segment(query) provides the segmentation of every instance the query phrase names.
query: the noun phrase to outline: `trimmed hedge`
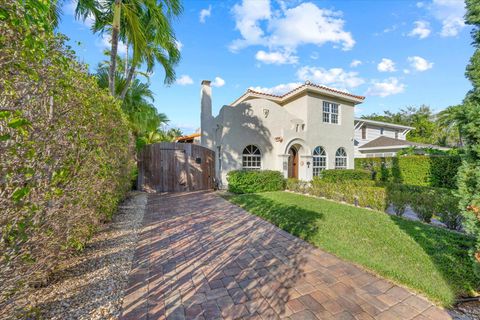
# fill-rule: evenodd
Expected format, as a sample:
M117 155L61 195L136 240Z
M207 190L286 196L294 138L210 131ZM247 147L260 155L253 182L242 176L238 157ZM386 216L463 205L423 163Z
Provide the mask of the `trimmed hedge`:
M96 79L88 74L87 68L76 61L74 54L64 44L65 38L49 29L50 2L46 1L0 1L0 140L0 272L0 318L37 318L25 315L32 307L26 296L34 286L47 285L53 272L72 254L82 249L88 240L104 221L110 219L131 185L131 176L134 165L133 141L128 122L123 113L118 102L105 90L99 89Z
M412 185L436 187L453 189L456 188L456 176L461 163L461 156L445 156L431 155L427 156L421 155L412 155L410 156L405 156L382 158L355 158L355 168L367 170L371 172L374 179L378 181L400 183Z
M325 181L333 182L340 181L363 180L372 180L372 175L370 171L361 169L354 169L340 170L332 169L330 170L323 170L320 175L321 179Z
M387 183L365 180L339 181L333 182L316 177L309 183L295 179L289 179L287 183L287 189L291 191L309 194L376 210L384 211L391 205L397 215L403 215L407 206L412 207L422 221L429 222L434 215L439 216L442 222L446 224L448 228L456 230L460 228L462 220L457 207L459 200L454 191L449 189L406 185L393 183Z
M270 170L234 170L227 173L228 189L229 191L237 194L263 192L284 190L286 182L281 172Z

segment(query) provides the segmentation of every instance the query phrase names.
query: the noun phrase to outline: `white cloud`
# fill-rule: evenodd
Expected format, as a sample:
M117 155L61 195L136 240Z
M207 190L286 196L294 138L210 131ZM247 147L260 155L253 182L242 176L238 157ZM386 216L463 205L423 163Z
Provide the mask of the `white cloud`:
M321 8L310 2L303 3L295 7L287 8L284 3L280 10L273 13L269 0L243 0L242 4L236 4L233 9L233 13L236 23L236 28L243 38L232 41L230 48L233 52L252 45L262 45L274 50L282 49L283 51L294 52L298 46L309 44L320 46L326 43L330 42L344 50L350 50L355 44L351 33L344 30L344 21L341 17L341 13Z
M421 57L417 56L412 56L414 57L408 57L408 60L413 68L418 71L422 72L432 68L433 67L433 63L428 61L425 59Z
M368 88L365 94L368 96L375 96L386 97L392 95L398 94L404 92L405 88L404 84L400 83L398 79L393 77L380 81L376 80L372 81L372 85Z
M205 23L206 18L211 16L211 12L212 8L210 4L208 8L209 9L203 9L200 11L199 18L200 23Z
M359 77L357 72L348 72L340 68L333 68L328 70L321 68L305 66L301 68L297 71L297 76L300 80L307 81L307 80L322 85L327 85L335 87L340 89L353 88L361 85L366 81Z
M182 75L176 80L176 84L184 86L186 85L190 85L194 83L193 79L188 75Z
M75 17L75 12L78 2L78 0L72 0L67 2L66 3L65 1L63 6L62 11L69 15L71 15ZM77 21L83 24L89 28L94 24L95 20L94 21L94 16L90 13L84 21L75 19L75 21Z
M106 33L101 36L100 43L96 43L102 48L102 50L108 49L106 50L111 50L111 35ZM125 55L127 51L127 47L123 42L119 40L118 45L118 54Z
M440 33L441 36L446 37L456 36L465 26L464 20L465 10L465 4L464 0L434 0L429 8L434 17L442 23L442 29Z
M425 4L422 2L417 2L416 5L417 8L421 8L424 7Z
M320 57L319 56L318 52L315 51L311 53L310 58L314 60L316 60Z
M294 64L298 63L298 56L296 56L289 52L279 52L281 51L273 52L266 52L262 50L261 50L256 53L255 57L257 60L267 64Z
M429 36L431 32L430 28L430 24L426 21L415 21L414 23L415 27L414 28L408 35L412 37L414 37L418 36L420 38L418 39L423 39Z
M216 87L220 87L224 86L226 82L225 81L225 80L220 77L217 76L211 84L212 86Z
M377 70L381 72L392 72L396 71L395 64L391 59L383 58L379 64L377 66Z
M178 40L175 40L175 44L178 50L181 51L183 47L183 43Z
M261 86L253 87L248 88L258 92L268 93L266 94L282 95L302 85L302 83L298 82L291 82L293 83L282 84L272 87L259 87Z
M350 63L350 67L357 67L361 65L362 63L362 61L358 60L354 60Z

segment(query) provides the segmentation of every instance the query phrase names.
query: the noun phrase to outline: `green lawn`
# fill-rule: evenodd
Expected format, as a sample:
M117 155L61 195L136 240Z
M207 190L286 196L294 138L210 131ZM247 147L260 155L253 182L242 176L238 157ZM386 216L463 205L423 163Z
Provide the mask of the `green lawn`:
M456 297L473 294L479 287L480 279L474 275L468 252L472 240L466 236L433 227L417 222L407 220L375 211L358 208L320 199L284 192L268 192L265 193L225 196L228 200L244 208L250 212L307 241L316 246L347 260L363 266L378 274L426 295L433 301L445 306L451 306Z

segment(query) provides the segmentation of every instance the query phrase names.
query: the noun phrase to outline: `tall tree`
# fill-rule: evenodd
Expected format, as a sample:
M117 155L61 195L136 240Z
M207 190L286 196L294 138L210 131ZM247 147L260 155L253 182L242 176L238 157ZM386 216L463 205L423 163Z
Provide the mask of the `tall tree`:
M466 70L466 76L471 81L473 88L467 95L464 101L462 114L457 119L461 127L462 135L466 148L466 155L458 174L458 184L460 200L460 208L465 219L465 225L466 231L476 236L477 240L473 256L475 260L476 271L480 274L480 4L478 0L467 0L466 3L467 12L466 17L466 23L473 26L472 34L475 51Z
M94 32L106 32L110 33L111 48L110 53L110 62L108 75L109 85L109 89L112 95L115 95L115 88L118 48L120 40L132 47L133 55L133 60L136 66L141 63L145 49L152 40L156 40L156 45L160 46L165 43L158 40L165 37L174 35L171 31L171 18L180 14L182 10L180 0L105 0L101 1L97 0L78 0L76 11L77 17L84 19L93 17L95 20L93 27ZM155 37L149 36L151 32Z

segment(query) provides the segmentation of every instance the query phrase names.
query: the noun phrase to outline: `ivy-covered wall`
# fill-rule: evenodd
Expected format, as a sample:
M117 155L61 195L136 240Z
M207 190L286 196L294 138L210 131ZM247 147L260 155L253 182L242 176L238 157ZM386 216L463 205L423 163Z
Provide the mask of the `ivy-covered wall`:
M54 34L49 20L50 2L33 0L19 1L0 0L0 280L0 318L14 318L21 312L28 311L28 302L24 298L27 291L37 285L48 284L48 275L75 251L80 250L102 222L109 219L129 188L133 166L133 142L128 123L117 101L106 91L99 88L95 79L87 73L87 68L77 62L73 53L64 44L64 37Z
M413 155L405 156L382 158L355 158L355 168L370 170L375 178L375 180L401 183L411 185L426 186L448 188L456 188L456 176L461 163L461 156Z

